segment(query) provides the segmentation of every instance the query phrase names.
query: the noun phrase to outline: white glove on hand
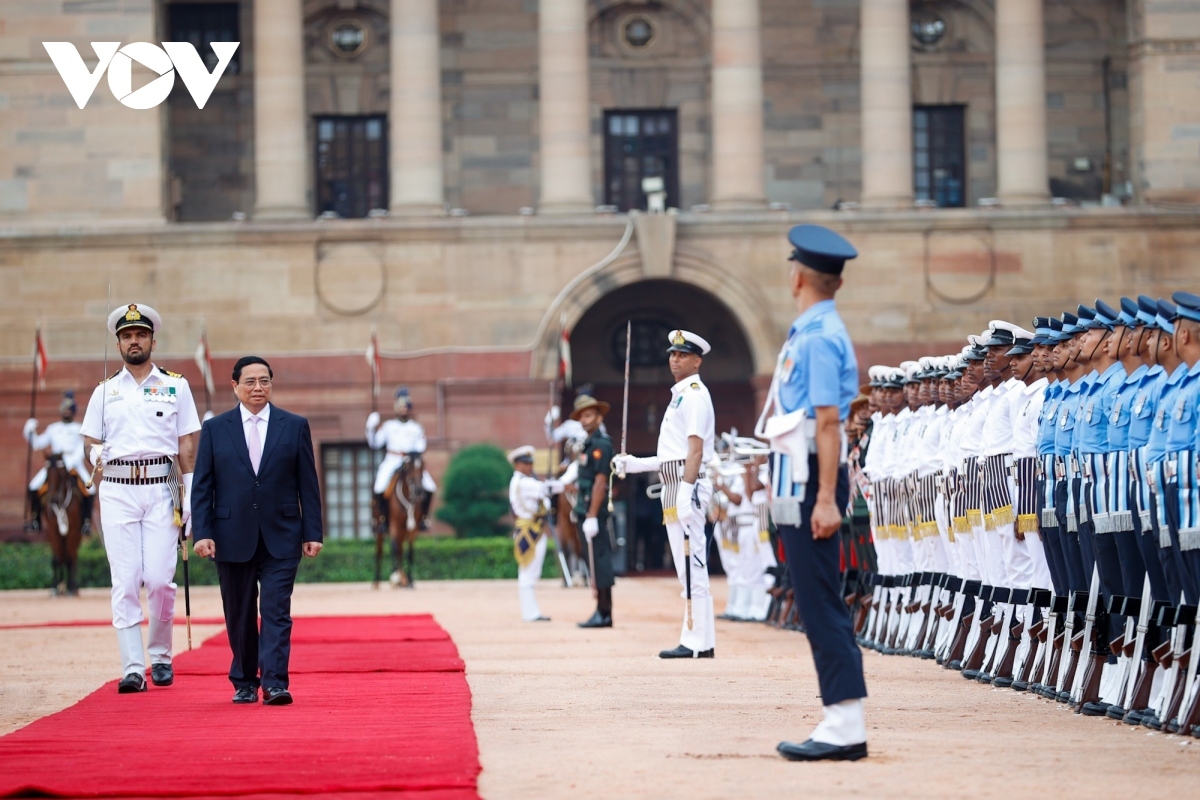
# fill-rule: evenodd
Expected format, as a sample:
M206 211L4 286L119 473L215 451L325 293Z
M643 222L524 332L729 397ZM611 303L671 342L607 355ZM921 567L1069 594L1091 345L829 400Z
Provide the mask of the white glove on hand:
M589 542L599 533L599 528L598 519L595 517L586 517L582 525L582 530Z
M367 419L366 426L370 429L374 429L379 426L381 419L379 412L371 412Z
M23 432L24 438L31 440L36 433L38 425L38 421L34 418L29 418L24 425Z
M182 500L181 515L181 520L186 529L190 531L191 505L192 485L194 474L189 473L182 476L183 481L184 493Z
M554 479L546 481L546 487L549 494L552 495L561 494L564 489L564 485L561 481Z
M641 458L626 454L618 454L613 457L613 463L616 467L616 474L623 479L628 474L652 472L659 471L660 461L657 456Z
M681 523L700 513L692 501L694 486L692 483L681 482L678 488L676 498L676 509L678 521Z
M91 444L89 459L93 467L100 463L104 447L103 443L97 443L92 445Z

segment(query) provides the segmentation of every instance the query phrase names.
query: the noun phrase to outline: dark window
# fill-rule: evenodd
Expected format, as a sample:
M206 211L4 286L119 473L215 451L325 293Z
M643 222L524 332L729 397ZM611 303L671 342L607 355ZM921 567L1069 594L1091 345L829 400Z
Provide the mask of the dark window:
M384 455L383 450L372 450L364 443L322 444L322 460L324 495L325 535L331 539L371 538L372 489L377 469Z
M662 319L633 319L632 324L632 344L630 348L630 359L631 367L665 367L668 362L667 350L669 334L680 327L673 321ZM619 370L623 370L626 351L626 338L627 328L625 324L621 324L611 333L610 356L612 364Z
M317 213L334 212L342 218L363 218L373 209L386 209L388 204L387 141L387 121L385 115L373 116L329 116L316 118L316 157Z
M934 200L939 207L965 207L966 200L965 105L941 105L937 106L915 106L913 114L914 181L915 196L919 200Z
M647 208L647 201L641 187L643 177L663 177L669 206L677 206L679 201L677 111L668 109L648 110L605 111L605 195L607 204L617 206L620 211Z
M217 66L217 57L210 46L210 42L240 42L239 29L239 3L173 3L168 6L168 41L192 43L210 71ZM243 49L239 46L224 74L238 74L240 70L240 55Z

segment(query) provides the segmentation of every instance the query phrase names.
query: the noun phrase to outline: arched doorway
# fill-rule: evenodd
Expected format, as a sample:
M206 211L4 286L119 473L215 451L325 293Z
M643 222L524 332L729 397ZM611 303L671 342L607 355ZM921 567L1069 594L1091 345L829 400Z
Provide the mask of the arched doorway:
M679 327L704 337L713 347L700 372L713 397L717 434L735 428L745 434L752 430L756 415L754 390L751 383L755 368L749 339L732 311L719 298L693 285L671 280L656 279L633 282L605 294L580 317L571 334L573 388L566 391L564 407L569 408L574 395L586 389L613 406L605 424L619 450L621 436L624 357L627 322L633 321L627 451L636 455L655 454L659 426L674 381L667 367L667 333ZM646 487L658 480L652 475L638 475L618 483L615 489L618 572L657 570L671 565L664 557L666 542L659 502L646 496Z

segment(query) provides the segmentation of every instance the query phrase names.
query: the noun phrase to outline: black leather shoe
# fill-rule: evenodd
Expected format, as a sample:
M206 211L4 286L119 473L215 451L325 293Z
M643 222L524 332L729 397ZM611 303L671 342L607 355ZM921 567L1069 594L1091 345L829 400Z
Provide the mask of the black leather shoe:
M597 610L587 621L576 624L581 628L612 628L612 620L611 615L603 615Z
M777 751L785 758L792 761L812 761L825 760L854 761L867 757L868 753L866 743L844 746L840 746L817 742L810 739L800 744L796 744L789 742L781 742L777 747Z
M971 669L964 669L961 673L964 678L970 680L978 680L983 673L981 670Z
M1085 716L1096 716L1094 717L1106 716L1111 704L1100 702L1089 702L1083 704L1080 709L1080 713Z
M287 689L276 687L264 688L264 697L263 701L264 705L292 705L293 699Z
M144 692L148 689L144 676L139 672L133 672L125 675L120 681L118 685L118 693L122 694Z
M545 622L551 621L551 618L544 616L540 616L530 621L538 622L547 621Z
M1143 718L1146 712L1144 710L1130 709L1125 715L1122 721L1126 724L1137 726L1140 726Z
M172 664L156 663L151 665L151 679L154 685L163 687L172 685L174 680Z
M232 702L236 704L249 704L258 702L258 692L256 687L242 687L237 689L233 698Z
M1115 704L1108 707L1106 714L1108 718L1120 721L1126 716L1127 710L1118 705Z
M1161 721L1151 712L1142 714L1141 725L1154 730L1161 730L1162 726Z
M658 656L663 659L702 658L715 658L715 648L711 648L707 650L697 653L682 645L680 645L673 649L661 651Z
M990 682L994 687L1001 688L1007 688L1012 687L1015 681L1012 677L997 676Z

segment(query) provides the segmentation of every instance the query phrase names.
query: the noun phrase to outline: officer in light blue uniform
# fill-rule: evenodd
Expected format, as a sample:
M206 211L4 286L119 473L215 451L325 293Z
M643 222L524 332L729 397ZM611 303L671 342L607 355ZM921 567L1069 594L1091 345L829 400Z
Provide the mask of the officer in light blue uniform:
M1181 592L1189 604L1195 604L1200 598L1200 592L1183 562L1178 533L1178 491L1175 460L1171 458L1168 443L1171 411L1175 406L1180 389L1190 367L1175 356L1173 340L1175 327L1172 321L1176 314L1175 305L1165 300L1158 300L1157 324L1163 332L1159 337L1165 342L1159 346L1159 359L1167 375L1155 400L1154 415L1146 451L1147 478L1153 490L1152 511L1159 536L1160 556L1172 602L1178 603Z
M1063 484L1056 492L1056 506L1064 552L1070 591L1088 592L1090 570L1085 574L1080 542L1079 519L1082 472L1077 454L1073 450L1074 428L1082 394L1090 382L1086 374L1071 380L1067 378L1057 410L1058 417L1055 436L1055 453ZM1081 319L1073 314L1064 311L1062 322L1064 338L1060 345L1070 352L1067 361L1068 373L1079 368L1077 361L1078 338L1086 329L1080 326Z
M1190 575L1194 585L1200 588L1200 489L1197 485L1196 455L1200 450L1196 448L1198 405L1200 401L1200 296L1185 292L1176 292L1171 296L1176 308L1172 321L1176 329L1174 344L1176 354L1189 369L1180 384L1174 405L1170 409L1167 441L1168 459L1174 459L1178 497L1178 513L1177 522L1179 542L1184 565Z
M1067 381L1060 378L1052 381L1044 391L1038 427L1037 449L1040 466L1039 473L1041 504L1040 534L1045 550L1055 595L1065 597L1069 590L1060 528L1055 511L1056 470L1055 441L1057 411ZM1035 335L1031 342L1042 361L1045 372L1055 375L1053 350L1062 336L1062 322L1049 316L1034 319Z
M1130 504L1139 545L1150 581L1153 599L1158 602L1177 602L1178 594L1173 601L1159 555L1160 549L1157 527L1152 518L1152 504L1153 490L1148 479L1147 448L1154 420L1156 403L1166 379L1166 373L1157 360L1157 339L1163 332L1158 323L1157 301L1142 294L1137 300L1137 318L1146 334L1139 343L1138 352L1147 367L1140 377L1132 374L1128 380L1136 387L1129 403L1128 448L1131 455Z
M858 760L868 755L862 700L867 696L861 655L841 590L840 567L840 525L849 500L849 483L841 425L858 390L858 370L854 348L834 303L845 262L858 256L856 251L843 237L821 226L802 225L792 228L788 237L793 248L790 284L800 316L794 321L777 365L772 395L767 404L779 417L803 409L808 427L808 453L798 452L794 441L786 454L772 447L772 514L784 544L796 602L811 645L823 704L823 720L803 743L781 742L777 751L790 760ZM807 477L803 482L803 465L793 465L793 457L807 459Z

